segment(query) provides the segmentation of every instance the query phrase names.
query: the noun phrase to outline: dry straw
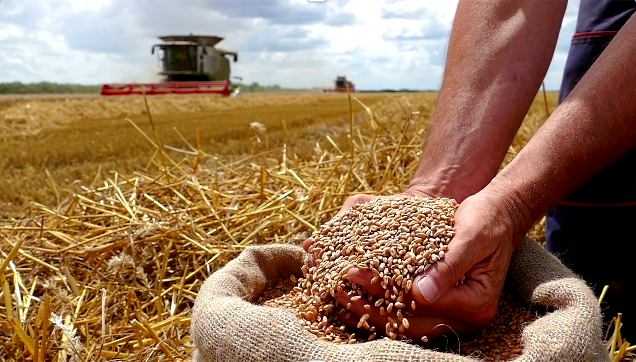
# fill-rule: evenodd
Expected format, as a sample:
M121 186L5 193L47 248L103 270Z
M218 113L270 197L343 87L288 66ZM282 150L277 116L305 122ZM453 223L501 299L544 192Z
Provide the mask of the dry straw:
M346 146L332 137L316 137L316 153L301 160L287 147L268 149L256 148L253 154L237 158L229 158L203 153L197 144L182 150L178 157L166 155L165 168L160 158L160 140L155 143L151 135L143 135L157 149L150 162L158 171L123 176L113 171L54 207L33 203L13 218L0 223L0 282L3 296L0 300L0 354L3 360L30 361L95 361L100 360L143 361L186 361L193 351L189 331L191 307L205 278L250 245L274 243L298 243L333 216L347 196L361 192L387 194L402 191L416 167L425 136L434 96L418 94L351 118L352 122L338 130L349 139ZM618 335L613 341L613 351L629 351Z

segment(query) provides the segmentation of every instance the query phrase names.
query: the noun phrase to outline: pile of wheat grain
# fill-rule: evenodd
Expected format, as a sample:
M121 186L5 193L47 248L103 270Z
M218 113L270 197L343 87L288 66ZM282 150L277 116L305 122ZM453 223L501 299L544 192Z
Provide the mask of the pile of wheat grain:
M392 316L383 333L393 340L406 338L402 332L410 327L408 319L416 304L406 306L405 293L410 293L415 277L425 271L442 258L454 233L453 226L457 203L451 199L402 198L398 199L382 199L354 206L351 210L329 221L313 234L314 242L309 252L315 255L315 266L305 267L305 277L298 281L303 291L299 301L300 313L313 324L308 328L325 330L340 313L350 318L351 314L346 309L336 307L335 295L349 289L358 294L351 300L366 299L368 310L372 304L380 308L380 314ZM385 291L385 298L375 299L345 277L351 268L371 271L374 275L371 283L379 283ZM364 314L357 325L370 331L370 339L375 338L377 332L365 322L369 315Z
M287 280L272 287L259 299L264 305L289 309L295 312L303 321L303 326L321 339L336 343L358 343L382 337L407 341L406 331L410 328L410 320L417 307L414 301L408 304L406 294L410 293L416 276L427 270L436 262L443 258L454 235L454 214L458 206L455 200L440 198L417 198L381 199L354 206L351 210L325 223L312 235L314 242L309 251L314 257L313 265L303 267L304 278L290 280L297 285L291 286ZM472 355L477 354L488 360L505 360L520 355L522 351L520 340L521 324L533 321L537 316L505 296L500 303L501 311L491 327L467 339L464 351ZM344 306L337 303L336 295L350 290L354 292L353 301L364 300L366 310L378 308L381 315L387 316L388 322L381 330L367 323L370 314L364 314L357 323L357 329L351 330L341 320L351 319L350 304ZM347 280L345 275L353 268L371 271L374 276L370 283L379 283L385 291L384 298L375 298L358 285ZM429 348L441 348L441 341L431 341ZM425 335L420 341L429 342Z

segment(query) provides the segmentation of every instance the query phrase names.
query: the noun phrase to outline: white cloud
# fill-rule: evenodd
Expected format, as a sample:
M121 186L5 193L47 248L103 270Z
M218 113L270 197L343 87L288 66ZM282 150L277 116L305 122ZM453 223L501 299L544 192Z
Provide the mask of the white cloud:
M226 37L219 47L239 52L239 63L233 63L233 75L242 76L244 81L295 87L329 87L336 75L347 75L360 89L399 88L436 89L440 85L448 37L457 1L353 0L328 0L323 3L310 3L305 0L189 0L185 2L166 0L95 0L32 0L28 2L0 2L0 42L4 49L0 54L0 82L16 81L29 82L46 81L92 84L111 82L156 81L159 69L156 57L150 54L150 46L158 41L156 36L174 33L199 33ZM570 0L556 53L546 80L549 89L558 88L576 18L577 0Z

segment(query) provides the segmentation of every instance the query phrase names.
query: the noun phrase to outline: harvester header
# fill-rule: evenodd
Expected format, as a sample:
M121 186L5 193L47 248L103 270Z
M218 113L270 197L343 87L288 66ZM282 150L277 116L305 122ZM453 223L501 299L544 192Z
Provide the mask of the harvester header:
M229 96L231 92L231 84L230 57L234 62L238 62L238 53L216 48L215 46L224 39L220 36L191 35L178 35L160 36L161 43L153 45L151 49L151 55L156 53L161 64L161 69L159 73L163 78L162 83L150 84L120 84L104 85L102 89L102 95L160 94L214 93Z

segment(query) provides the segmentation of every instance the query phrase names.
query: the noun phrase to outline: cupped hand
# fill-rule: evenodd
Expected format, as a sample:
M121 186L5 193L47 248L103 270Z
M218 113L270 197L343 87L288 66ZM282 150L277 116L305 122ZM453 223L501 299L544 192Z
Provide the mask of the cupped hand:
M416 277L411 294L405 294L404 302L406 308L412 315L407 317L409 328L401 332L409 339L418 340L424 336L433 337L453 332L460 333L475 331L490 323L496 314L510 259L526 233L517 226L523 224L496 195L489 195L483 191L462 201L455 215L455 234L443 259L437 262L427 271ZM345 306L350 303L351 320L344 322L356 327L360 317L369 313L368 324L383 332L388 321L393 324L398 317L395 309L390 313L382 312L365 298L355 301L350 300L353 295L346 292L337 295L337 302ZM347 279L363 287L367 293L377 298L383 298L385 291L378 283L371 285L372 272L352 268L347 275ZM464 275L465 279L462 284L456 285ZM365 310L365 304L369 304L371 308Z

